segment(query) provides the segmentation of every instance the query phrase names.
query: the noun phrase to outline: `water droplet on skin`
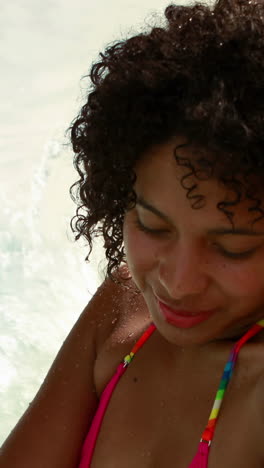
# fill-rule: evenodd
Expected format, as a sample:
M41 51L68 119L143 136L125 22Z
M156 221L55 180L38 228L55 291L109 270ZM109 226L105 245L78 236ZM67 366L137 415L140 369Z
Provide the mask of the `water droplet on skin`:
M117 319L117 317L113 319L111 323L113 324L116 323Z
M147 450L144 450L141 454L142 457L150 457L151 455L151 451Z

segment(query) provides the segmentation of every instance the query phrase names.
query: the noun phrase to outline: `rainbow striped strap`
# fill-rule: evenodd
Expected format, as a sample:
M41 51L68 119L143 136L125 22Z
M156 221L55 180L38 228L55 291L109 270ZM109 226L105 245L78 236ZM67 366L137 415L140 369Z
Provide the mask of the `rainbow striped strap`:
M264 328L264 319L261 319L256 323L236 342L231 351L227 362L217 391L216 396L209 418L207 425L201 437L200 442L206 442L210 446L214 433L217 420L226 389L231 378L238 354L242 346L252 337ZM135 344L129 354L124 357L123 362L123 367L127 367L131 362L137 352L144 344L156 329L157 328L152 322L147 329Z
M124 357L123 363L124 367L127 367L130 363L134 357L137 352L144 344L156 329L156 327L152 322L150 325L140 338L138 340L133 347L130 353Z
M201 437L201 441L206 441L210 445L213 437L219 413L220 408L224 397L225 391L230 380L232 376L233 371L239 352L241 348L251 337L255 335L264 328L264 318L255 324L237 341L232 349L227 362L225 366L223 374L217 391L216 396L209 418L207 425Z

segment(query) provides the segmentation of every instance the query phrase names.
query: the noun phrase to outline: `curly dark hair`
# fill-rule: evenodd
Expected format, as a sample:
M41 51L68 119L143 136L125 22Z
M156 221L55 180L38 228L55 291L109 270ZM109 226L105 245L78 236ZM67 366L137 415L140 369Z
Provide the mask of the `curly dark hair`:
M167 142L174 136L181 134L186 136L187 144L194 142L206 150L207 157L200 157L193 161L180 157L176 147L175 156L177 163L187 168L189 174L195 174L198 180L201 170L221 181L234 190L235 196L233 201L218 203L217 207L225 212L232 223L233 213L229 208L239 202L243 192L252 202L251 211L257 211L259 220L263 215L260 198L256 198L256 178L262 185L264 169L264 3L260 0L218 0L213 6L197 3L190 6L179 6L172 4L165 8L166 25L152 27L150 32L144 32L124 40L111 43L100 56L100 60L92 64L89 76L92 83L86 102L69 129L74 153L74 164L81 178L69 190L78 207L71 224L76 240L83 236L89 243L88 261L92 249L94 236L103 235L108 275L113 279L113 273L125 260L123 241L123 224L125 212L136 204L136 196L133 188L136 178L134 169L137 162L150 147ZM188 186L185 176L182 182L194 209L203 206L203 196L193 194L197 185Z

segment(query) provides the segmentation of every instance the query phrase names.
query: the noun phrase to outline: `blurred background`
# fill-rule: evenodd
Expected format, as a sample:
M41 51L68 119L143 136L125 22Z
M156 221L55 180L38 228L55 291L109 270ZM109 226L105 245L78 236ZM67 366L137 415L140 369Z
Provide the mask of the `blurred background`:
M89 73L91 63L97 60L99 53L112 41L128 37L162 22L162 12L169 3L162 0L103 0L97 4L91 0L76 0L72 2L61 0L46 0L45 5L39 0L14 0L2 3L0 21L1 39L0 43L1 75L0 98L1 102L0 159L0 204L1 208L0 233L0 446L8 435L35 395L64 340L92 295L102 281L105 263L101 242L97 243L89 265L84 260L88 250L83 242L74 243L69 224L71 218L75 213L75 206L69 195L69 188L78 178L72 164L72 154L65 133L81 107L90 83L83 77ZM181 0L170 3L185 4L189 2Z

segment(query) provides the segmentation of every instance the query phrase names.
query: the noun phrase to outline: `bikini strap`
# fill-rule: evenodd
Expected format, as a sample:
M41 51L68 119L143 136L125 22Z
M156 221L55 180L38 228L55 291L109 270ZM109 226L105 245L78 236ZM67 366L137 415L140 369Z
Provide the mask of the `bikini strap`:
M187 468L207 468L211 442L214 434L219 412L227 386L231 378L235 363L239 352L241 348L251 337L255 335L264 328L264 318L252 326L235 344L231 352L223 373L210 416L206 427L199 442L198 449L193 459Z
M90 466L97 439L105 413L112 395L115 389L115 388L123 374L126 372L128 366L137 352L143 345L152 334L156 328L152 323L138 340L133 347L131 351L118 366L115 373L109 381L103 391L100 398L99 404L88 432L83 445L82 450L80 461L78 468L89 468Z
M219 412L224 396L227 386L231 378L238 355L241 348L248 340L259 332L264 328L264 318L255 324L237 341L232 349L227 362L225 366L223 374L217 391L216 396L209 418L207 425L203 433L201 438L201 442L207 442L210 447L216 425Z
M129 354L125 356L123 361L124 367L127 367L130 363L134 357L137 352L144 344L156 329L156 327L152 322L149 327L147 329L141 336L137 341Z

